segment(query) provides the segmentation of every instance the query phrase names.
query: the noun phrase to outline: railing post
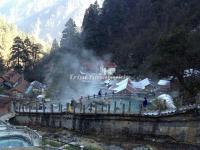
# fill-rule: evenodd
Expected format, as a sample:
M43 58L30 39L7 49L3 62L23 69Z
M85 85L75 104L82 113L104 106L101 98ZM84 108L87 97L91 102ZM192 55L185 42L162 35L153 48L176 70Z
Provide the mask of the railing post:
M17 107L17 106L16 102L13 102L14 113L15 111L16 113Z
M29 103L29 114L31 111L31 107Z
M38 111L38 104L36 102L36 114Z
M24 103L22 106L23 111L24 113Z
M51 104L51 113L53 113L53 104Z
M68 103L66 103L66 110L68 114L69 112L69 108L70 104Z
M88 94L88 99L89 101L90 97Z
M75 114L76 113L76 109L74 104L73 109L73 113Z
M58 105L58 112L60 112L60 102Z
M114 105L114 113L116 113L116 105L117 105L115 100Z
M125 114L125 104L123 104L123 108L122 113Z
M26 112L29 112L29 105L26 105L25 109L26 107Z
M142 115L142 111L143 107L141 103L140 106L140 110L139 114Z
M110 113L110 104L108 104L108 113Z
M102 103L101 112L105 111L103 109L103 107L104 107Z
M89 109L91 113L92 111L92 104L90 104L90 108Z
M19 111L18 109L19 113L21 110L21 103L17 103L19 104L19 109L18 107Z
M45 113L45 104L43 102L43 113Z
M80 103L80 113L82 113L82 103Z
M83 113L85 113L85 105L83 105Z
M60 104L60 111L62 114L62 104Z
M128 111L130 114L131 110L131 101L129 101L129 107Z
M95 115L97 112L97 104L95 104Z

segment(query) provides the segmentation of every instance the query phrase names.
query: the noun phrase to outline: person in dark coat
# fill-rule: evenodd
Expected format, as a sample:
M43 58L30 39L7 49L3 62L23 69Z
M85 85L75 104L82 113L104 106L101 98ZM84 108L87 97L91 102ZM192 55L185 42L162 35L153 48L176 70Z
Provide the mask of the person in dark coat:
M101 98L102 93L101 89L100 91L99 89L98 96L100 96Z
M147 98L145 97L144 96L143 107L146 107L147 105Z

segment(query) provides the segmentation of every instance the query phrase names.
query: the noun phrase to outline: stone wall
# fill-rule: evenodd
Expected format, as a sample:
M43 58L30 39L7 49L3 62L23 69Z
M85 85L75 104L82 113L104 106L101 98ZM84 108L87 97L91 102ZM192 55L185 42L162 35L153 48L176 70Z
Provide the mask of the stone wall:
M49 114L35 113L18 113L16 117L12 120L15 124L26 125L43 126L47 127L60 128L60 127L80 132L84 134L100 135L104 136L123 137L155 137L167 139L171 141L185 142L190 143L200 143L200 117L198 112L189 111L190 112L173 115L158 117L140 116L136 115L110 114L66 114L68 113L55 114L47 113Z

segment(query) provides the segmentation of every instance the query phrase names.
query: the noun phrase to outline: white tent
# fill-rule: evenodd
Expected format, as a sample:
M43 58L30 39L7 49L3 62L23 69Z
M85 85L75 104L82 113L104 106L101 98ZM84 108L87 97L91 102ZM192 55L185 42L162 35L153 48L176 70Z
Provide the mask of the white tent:
M135 81L133 81L128 78L127 78L123 80L110 87L109 90L111 90L115 92L116 93L120 92L126 89L127 90L132 93L133 91L137 89L144 90L146 86L150 85L150 82L148 78L146 78L142 80L137 82Z
M159 96L158 95L157 99L164 103L165 101L167 109L171 109L170 110L172 109L176 109L176 106L174 104L173 99L170 95L166 94L163 94Z
M170 85L170 81L166 80L159 80L157 84L161 86L169 86Z
M146 86L150 85L150 82L148 78L146 78L142 80L137 82L136 81L132 81L133 88L138 89L143 89L141 90L145 89Z
M132 81L128 78L126 79L125 79L117 83L113 86L112 86L108 89L111 90L115 92L116 93L118 93L124 90L126 90L130 92L131 94L133 92L132 83Z

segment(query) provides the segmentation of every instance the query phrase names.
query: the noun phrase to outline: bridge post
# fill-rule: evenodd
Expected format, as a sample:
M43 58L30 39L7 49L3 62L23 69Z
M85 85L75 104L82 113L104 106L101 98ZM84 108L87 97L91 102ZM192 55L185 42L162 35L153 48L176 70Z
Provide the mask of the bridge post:
M131 110L131 101L129 101L129 107L128 111L130 114Z
M108 113L110 113L110 104L108 104Z
M38 103L36 103L36 114L38 111Z
M75 115L76 111L76 106L74 104L73 108L73 112Z
M92 111L92 103L90 103L90 107L89 110L91 114Z
M51 104L51 113L53 113L53 104Z
M117 105L115 100L114 105L114 113L116 113L116 105Z
M69 103L66 103L66 110L68 114L69 111Z
M43 102L43 113L45 113L45 104Z
M24 103L22 106L23 111L24 113Z
M59 108L58 112L61 112L61 104L59 102L59 106L58 104Z
M62 104L60 104L60 111L62 114Z
M21 108L21 103L18 103L18 107L19 105L18 109L19 113Z
M80 113L82 113L82 107L83 107L81 102L80 105Z
M58 103L58 112L60 112L60 103Z
M11 104L13 104L13 108L14 110L12 111L16 112L17 108L16 100L15 102L13 99L13 103Z
M102 113L104 111L103 107L103 103L102 105L101 110Z
M95 115L97 112L97 104L95 104Z
M30 104L26 105L26 112L29 112L29 105Z
M125 104L123 104L123 106L122 113L125 114Z
M85 105L83 105L83 113L85 113Z
M29 114L31 111L31 107L29 103Z

